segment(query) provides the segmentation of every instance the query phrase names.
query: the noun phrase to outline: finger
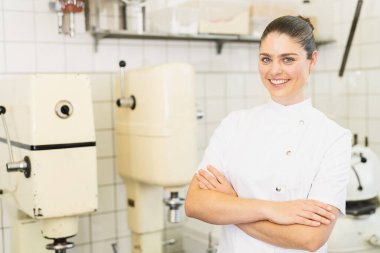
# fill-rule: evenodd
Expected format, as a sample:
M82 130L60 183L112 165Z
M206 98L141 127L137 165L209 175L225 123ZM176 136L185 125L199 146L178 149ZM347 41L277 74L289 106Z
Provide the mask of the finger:
M226 181L226 180L223 174L217 170L217 169L210 165L208 167L207 165L207 170L215 176L218 181L219 182L221 183Z
M206 179L202 176L201 175L197 175L197 178L199 182L203 183L204 186L208 188L206 189L215 189L215 187Z
M323 217L312 212L304 212L300 215L303 217L309 219L309 220L318 222L324 224L330 224L330 220Z
M215 187L216 187L220 184L215 177L209 174L210 173L205 170L202 170L199 172L201 176L202 176L211 184Z
M318 201L314 201L312 203L314 204L310 205L306 205L306 208L305 206L304 210L309 211L324 217L330 220L331 220L335 219L335 215L330 211L329 211L325 208L326 206L327 205L320 202L318 204Z
M303 225L312 226L314 227L322 225L320 223L320 222L315 221L307 219L307 218L300 217L298 218L296 223Z

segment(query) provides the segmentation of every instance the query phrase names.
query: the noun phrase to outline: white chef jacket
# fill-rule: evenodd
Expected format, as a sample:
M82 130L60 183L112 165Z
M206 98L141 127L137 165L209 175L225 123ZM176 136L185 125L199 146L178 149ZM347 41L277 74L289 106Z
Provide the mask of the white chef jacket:
M338 125L312 106L310 98L302 102L286 107L271 100L266 104L250 109L230 113L222 122L215 131L206 150L198 169L206 168L207 165L212 165L223 173L233 186L239 197L277 201L284 201L300 199L312 199L327 203L338 208L341 213L345 213L346 188L349 178L349 173L351 154L351 132ZM255 239L246 234L234 225L224 225L218 253L283 252L304 252L306 251L280 248ZM326 244L316 252L328 252Z

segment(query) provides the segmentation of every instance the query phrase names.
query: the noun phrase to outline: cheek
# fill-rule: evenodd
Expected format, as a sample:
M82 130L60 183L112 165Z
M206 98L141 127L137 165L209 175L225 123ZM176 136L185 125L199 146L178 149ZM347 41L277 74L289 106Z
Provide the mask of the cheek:
M259 63L258 66L258 68L261 78L264 79L266 75L267 71L268 71L266 66Z
M301 65L299 65L291 68L289 68L287 72L289 76L290 76L294 79L301 79L301 80L305 79L306 76L307 78L308 70Z

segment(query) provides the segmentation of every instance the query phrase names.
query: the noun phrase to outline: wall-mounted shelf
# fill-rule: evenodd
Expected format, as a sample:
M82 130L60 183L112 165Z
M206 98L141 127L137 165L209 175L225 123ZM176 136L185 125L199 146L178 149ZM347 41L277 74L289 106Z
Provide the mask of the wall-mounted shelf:
M250 36L246 36L224 35L205 35L201 34L195 35L179 35L152 33L148 33L138 34L125 31L98 30L94 29L90 32L94 38L95 42L95 51L96 51L100 40L106 38L115 38L120 39L124 38L129 39L142 39L159 40L200 41L210 41L216 43L217 54L221 53L224 43L230 42L241 43L259 43L260 40L258 38L254 38ZM316 43L319 45L331 43L334 41L320 41Z

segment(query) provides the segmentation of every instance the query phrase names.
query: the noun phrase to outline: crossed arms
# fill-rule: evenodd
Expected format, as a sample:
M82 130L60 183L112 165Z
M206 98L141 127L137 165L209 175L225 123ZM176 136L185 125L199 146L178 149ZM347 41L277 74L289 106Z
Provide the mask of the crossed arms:
M193 178L189 188L186 200L185 209L187 216L199 219L209 223L223 225L230 224L234 224L247 234L257 239L279 247L315 251L325 244L332 230L339 212L338 208L313 200L300 200L280 202L239 198L231 185L218 170L208 165L209 173L204 170L202 170Z

